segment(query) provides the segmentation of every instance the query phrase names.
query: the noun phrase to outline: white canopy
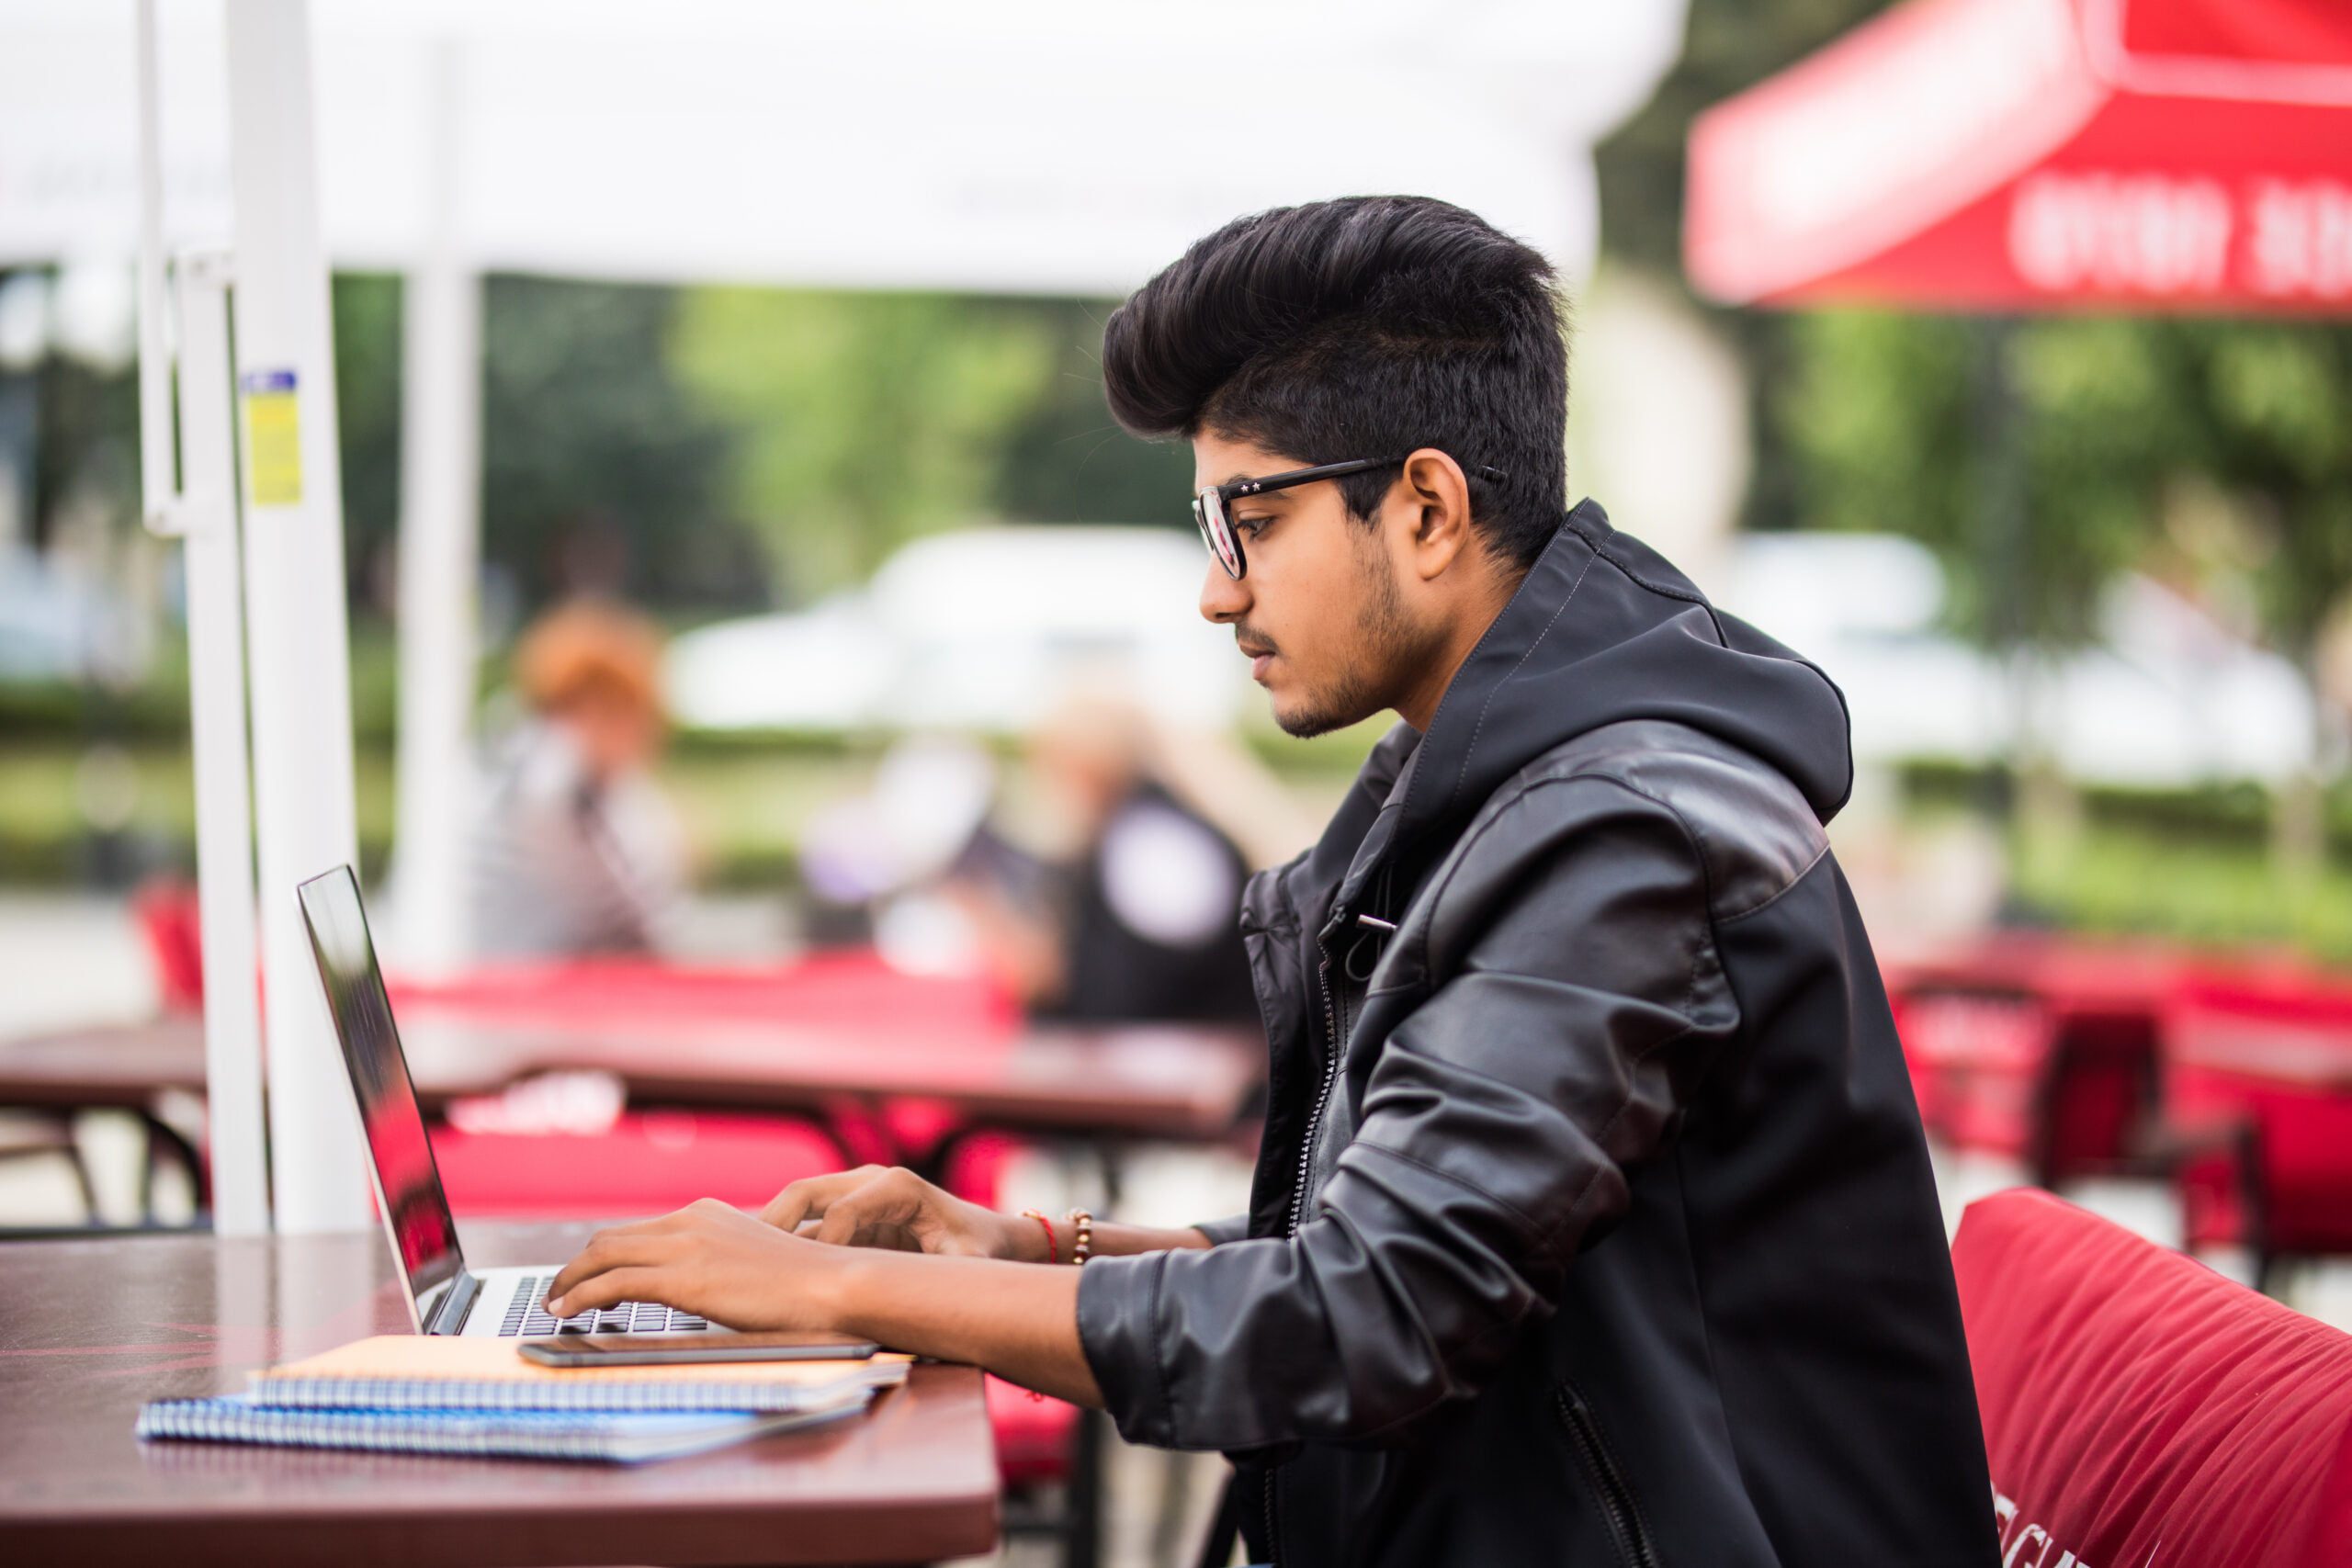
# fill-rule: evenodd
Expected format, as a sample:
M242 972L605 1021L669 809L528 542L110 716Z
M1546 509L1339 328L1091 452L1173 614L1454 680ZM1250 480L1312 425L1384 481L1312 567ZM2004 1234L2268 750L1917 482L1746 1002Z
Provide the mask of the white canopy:
M1645 99L1680 45L1683 0L1566 6L1542 0L1204 0L1179 8L1100 0L872 0L824 6L764 0L314 0L322 217L331 255L353 267L407 267L445 215L469 266L646 280L720 279L1018 292L1123 294L1209 229L1243 210L1340 193L1407 190L1456 199L1583 273L1596 241L1589 144ZM130 6L82 0L0 0L0 261L130 255L135 234ZM164 0L166 235L174 243L226 233L226 117L218 0ZM464 127L450 189L435 188L433 120L455 113Z

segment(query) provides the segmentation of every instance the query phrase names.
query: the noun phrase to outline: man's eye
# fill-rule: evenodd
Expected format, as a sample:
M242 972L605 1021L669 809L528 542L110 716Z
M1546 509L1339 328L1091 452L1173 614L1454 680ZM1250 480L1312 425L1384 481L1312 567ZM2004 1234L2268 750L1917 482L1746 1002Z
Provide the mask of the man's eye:
M1246 519L1237 518L1232 520L1232 527L1246 539L1256 539L1272 521L1272 517L1255 517Z

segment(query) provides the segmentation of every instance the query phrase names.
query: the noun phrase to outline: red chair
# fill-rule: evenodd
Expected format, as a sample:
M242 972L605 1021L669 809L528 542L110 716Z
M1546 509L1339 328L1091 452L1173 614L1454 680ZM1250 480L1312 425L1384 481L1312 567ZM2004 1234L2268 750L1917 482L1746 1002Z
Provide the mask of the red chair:
M1939 981L1902 987L1889 998L1928 1132L1954 1148L1999 1155L2023 1163L2039 1184L2054 1187L2075 1176L2135 1170L2143 1162L2157 1102L2157 997L2136 1005L2087 1005L2027 989Z
M2055 1036L2051 1011L2030 993L1939 986L1896 991L1890 998L1924 1124L1929 1133L1954 1148L2023 1159L2032 1140L2035 1101Z
M2166 1002L2190 972L2181 953L2154 944L2096 941L2050 932L2002 931L1940 953L1882 965L1928 1130L1956 1146L2018 1159L2044 1187L2092 1174L2149 1174L2160 1168L2158 1059L2161 1021Z
M200 1013L204 1000L200 909L196 886L175 879L161 878L144 883L131 897L133 918L153 965L159 1000L165 1012L179 1015Z
M1080 1416L1077 1406L1057 1399L1038 1399L1025 1390L990 1375L986 1380L987 1408L996 1438L1000 1472L1006 1486L1013 1488L1065 1481L1069 1473L1072 1445ZM1041 1524L1041 1531L1060 1532L1059 1523Z
M2279 1261L2291 1258L2352 1255L2352 988L2307 974L2203 981L2183 988L2168 1014L2165 1052L2165 1114L2184 1152L2177 1175L2188 1246L2242 1245L2254 1254L2256 1288L2267 1287Z
M2352 1562L2352 1338L2044 1192L2020 1188L1970 1205L1953 1247L1953 1259L1986 1439L2003 1563L2011 1568L2344 1568Z

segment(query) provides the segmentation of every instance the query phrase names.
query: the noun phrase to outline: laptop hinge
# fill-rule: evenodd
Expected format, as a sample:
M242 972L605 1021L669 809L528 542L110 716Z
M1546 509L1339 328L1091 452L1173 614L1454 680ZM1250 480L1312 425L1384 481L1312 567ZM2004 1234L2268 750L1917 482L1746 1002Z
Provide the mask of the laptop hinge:
M455 1336L461 1333L472 1306L480 1292L480 1281L467 1269L462 1269L450 1281L425 1322L424 1334L438 1336Z

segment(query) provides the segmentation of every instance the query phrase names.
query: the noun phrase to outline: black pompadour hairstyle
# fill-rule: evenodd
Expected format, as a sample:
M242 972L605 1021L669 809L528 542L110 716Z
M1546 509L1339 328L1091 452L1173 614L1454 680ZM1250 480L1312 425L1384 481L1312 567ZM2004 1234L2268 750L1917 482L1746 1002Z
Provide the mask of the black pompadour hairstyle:
M1196 243L1116 309L1105 325L1102 366L1110 409L1122 425L1139 436L1189 438L1204 430L1313 463L1399 456L1423 446L1446 450L1469 474L1473 522L1497 557L1524 569L1549 543L1564 514L1566 348L1563 310L1551 266L1540 254L1458 207L1422 197L1356 197L1279 209L1238 219ZM1396 477L1390 470L1340 480L1351 513L1369 519ZM1503 471L1499 481L1481 476L1481 466Z

